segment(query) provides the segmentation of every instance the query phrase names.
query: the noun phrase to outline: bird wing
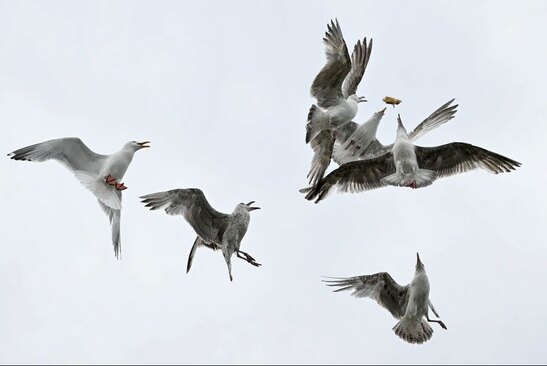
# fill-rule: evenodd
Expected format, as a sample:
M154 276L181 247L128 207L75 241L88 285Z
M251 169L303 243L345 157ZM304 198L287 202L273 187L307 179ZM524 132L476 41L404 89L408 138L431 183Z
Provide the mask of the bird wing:
M423 169L433 170L437 173L438 177L443 177L465 172L478 168L483 169L495 174L511 171L522 165L521 163L487 150L470 144L457 142L447 144L435 147L425 147L415 146L415 150L417 159L418 166Z
M414 141L424 135L428 132L436 128L452 119L457 111L458 104L451 106L449 105L455 100L453 99L448 102L444 104L436 110L416 127L413 131L410 132L408 136L411 141Z
M119 259L121 256L121 241L120 228L121 210L112 209L112 208L106 205L98 198L98 202L101 208L109 218L110 223L111 225L112 241L115 257ZM121 191L115 191L121 203Z
M316 203L322 200L331 192L334 187L337 187L339 192L349 192L354 193L379 188L387 185L381 181L383 178L395 172L395 166L392 153L389 152L385 154L375 158L365 160L353 161L342 165L338 168L330 173L319 182L317 186L308 188L301 190L302 193L307 193L306 199L311 200L316 199Z
M335 140L336 132L331 130L322 130L310 143L310 145L314 151L314 155L312 161L310 170L308 173L307 177L311 186L315 186L323 177L327 168L330 164L331 158L333 151L333 147Z
M359 126L359 124L355 122L351 121L350 122L343 124L340 126L336 128L336 144L342 144L356 131Z
M348 278L335 278L328 280L324 280L328 286L339 287L334 292L349 290L353 290L352 295L358 297L368 297L376 300L378 304L387 309L395 318L399 319L403 317L406 310L408 299L408 286L400 286L387 272L382 272L371 275L366 275Z
M209 204L201 190L196 188L188 189L174 189L169 191L150 194L141 197L143 203L152 210L156 210L165 207L165 212L170 215L182 215L185 219L205 242L209 243L213 242L218 244L222 244L222 237L226 228L229 223L229 215L224 214L217 211Z
M64 164L67 168L73 172L78 171L85 171L97 175L101 170L103 163L107 156L94 153L78 138L72 137L70 138L63 138L51 140L25 147L8 154L13 160L35 161L40 162L52 159L56 160Z
M327 62L314 80L311 87L311 95L316 98L320 107L327 108L339 104L341 99L344 99L341 88L346 76L351 69L351 61L345 41L344 41L341 29L337 20L335 24L333 21L327 26L328 30L325 34L323 41L325 45L325 51Z
M360 40L359 40L354 47L351 57L351 69L345 78L342 87L342 92L344 99L356 93L359 84L364 74L371 55L372 45L372 38L367 45L367 40L365 37L362 44Z

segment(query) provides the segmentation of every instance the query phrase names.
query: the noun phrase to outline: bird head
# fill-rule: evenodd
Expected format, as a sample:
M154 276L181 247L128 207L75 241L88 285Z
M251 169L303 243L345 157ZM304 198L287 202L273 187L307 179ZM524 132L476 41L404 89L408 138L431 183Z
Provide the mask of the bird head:
M135 141L131 141L127 143L123 146L131 149L134 151L137 151L143 148L149 148L150 141L139 142Z
M374 113L373 118L378 120L379 122L383 117L387 108L383 108L383 109L379 111Z
M349 100L355 101L357 103L367 102L366 98L363 96L357 96L355 93L347 98Z
M416 271L423 270L425 270L425 267L423 263L421 262L420 257L418 252L417 254Z
M405 133L403 134L407 135L407 133L406 129L403 124L401 118L399 113L397 118L398 124L398 128L397 132L400 133Z

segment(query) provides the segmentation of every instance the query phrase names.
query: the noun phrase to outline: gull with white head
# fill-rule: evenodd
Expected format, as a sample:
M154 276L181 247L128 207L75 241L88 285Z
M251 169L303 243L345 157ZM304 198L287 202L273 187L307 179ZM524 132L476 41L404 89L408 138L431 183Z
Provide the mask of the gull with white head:
M323 178L317 185L300 190L302 193L306 193L306 199L313 200L317 203L325 198L337 186L338 191L355 193L384 187L388 185L415 188L430 186L436 179L470 171L479 168L495 174L510 172L521 166L521 163L501 155L467 143L456 142L434 147L422 147L413 145L399 115L397 135L395 142L389 151L380 156L364 160L353 161L343 164Z
M231 257L235 251L238 257L257 267L261 265L249 254L240 250L241 241L245 235L249 224L250 218L249 212L260 208L252 206L253 202L238 204L230 215L218 212L209 204L202 191L196 188L177 189L145 195L141 197L144 204L152 210L156 210L165 207L165 212L170 215L181 215L192 227L198 236L195 240L189 255L187 266L187 272L190 270L195 252L198 247L204 246L214 250L221 249L228 267L230 281L233 280L231 269Z
M100 206L108 216L112 227L112 240L116 258L120 258L121 252L120 221L122 191L128 188L121 181L128 168L136 151L149 147L149 141L141 142L131 141L125 144L120 151L110 155L101 155L91 151L79 138L71 137L51 140L22 148L8 154L13 160L32 161L41 162L52 159L60 162L68 168L84 186L92 192L98 200Z
M433 330L428 322L438 323L443 329L447 329L446 325L440 320L429 319L429 308L438 319L440 317L429 299L430 285L425 268L417 252L417 260L414 277L409 285L401 286L386 272L347 278L335 278L323 281L329 286L340 287L333 292L353 290L352 295L358 297L366 297L374 299L380 305L389 311L399 321L393 328L394 332L401 338L410 343L421 344L432 338Z
M339 24L337 20L327 26L328 30L323 38L327 62L314 80L311 87L311 95L317 99L317 105L312 105L308 114L308 122L306 126L306 143L310 143L315 153L308 177L312 185L321 179L328 165L318 157L318 152L331 151L335 136L335 129L351 121L357 113L359 103L367 101L364 97L359 97L355 94L366 69L372 51L372 39L368 44L366 39L356 42L351 59Z
M340 165L352 161L368 159L384 154L393 148L393 144L387 145L381 144L376 137L377 129L385 111L385 107L382 111L377 112L366 122L360 125L354 122L350 122L342 127L342 131L337 130L337 137L333 149L332 159ZM440 107L432 113L417 126L413 131L408 134L410 141L415 141L432 130L453 119L459 105L452 105L454 98Z

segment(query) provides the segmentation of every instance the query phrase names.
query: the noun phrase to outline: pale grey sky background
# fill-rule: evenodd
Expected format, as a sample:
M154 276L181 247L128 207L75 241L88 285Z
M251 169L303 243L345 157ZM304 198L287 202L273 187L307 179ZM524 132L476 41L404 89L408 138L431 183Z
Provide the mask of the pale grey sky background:
M52 138L78 136L97 153L114 153L128 140L152 140L152 149L138 152L126 175L122 221L123 261L114 260L108 221L93 198L64 167L55 162L29 163L0 159L0 189L3 193L0 233L0 363L8 363L464 363L547 363L545 343L547 273L545 140L546 26L547 1L266 1L0 1L0 118L3 153ZM297 189L304 187L312 153L304 142L305 118L310 104L309 85L324 63L322 37L329 19L338 17L348 46L365 36L374 38L372 57L358 92L370 100L362 106L355 120L362 123L383 106L381 99L387 94L404 100L395 110L389 108L378 131L383 143L394 140L398 111L410 129L451 97L461 106L454 120L418 141L427 147L460 140L497 152L524 163L516 172L495 176L481 170L441 180L422 190L388 188L359 194L336 194L316 206L304 199ZM146 210L137 198L146 193L185 187L201 187L214 207L229 213L238 202L254 200L264 209L254 212L242 247L264 265L258 269L234 258L234 282L230 283L223 257L217 252L198 250L191 273L185 274L186 259L196 234L182 219ZM431 341L421 346L406 344L391 332L396 320L372 300L352 298L348 293L334 294L320 282L322 276L349 276L388 271L403 285L412 279L416 251L420 252L431 281L431 298L449 330L437 328Z

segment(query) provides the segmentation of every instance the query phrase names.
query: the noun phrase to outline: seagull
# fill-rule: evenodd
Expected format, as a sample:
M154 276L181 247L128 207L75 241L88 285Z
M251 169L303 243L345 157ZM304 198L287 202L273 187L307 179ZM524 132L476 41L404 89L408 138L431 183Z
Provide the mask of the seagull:
M417 261L413 280L409 285L401 286L386 272L347 278L337 278L323 281L329 286L340 287L333 292L353 290L352 295L358 297L368 297L376 300L378 304L385 308L399 321L393 328L394 332L402 339L410 343L421 344L432 338L433 330L428 322L438 323L443 329L447 329L446 325L440 320L429 319L429 307L437 318L441 318L429 299L430 286L424 266L417 252ZM427 322L423 319L424 315Z
M113 246L116 258L120 258L121 252L120 223L122 191L128 188L120 182L133 158L135 152L143 148L148 148L149 141L141 142L131 141L125 144L121 150L111 155L101 155L94 152L85 145L80 138L73 137L50 140L25 147L12 152L8 156L15 160L43 162L52 159L59 161L69 169L83 185L95 195L102 210L108 215L111 225Z
M331 150L335 135L335 129L351 121L357 113L358 103L367 102L365 98L354 95L366 69L372 49L372 39L368 44L366 38L357 42L350 58L338 21L331 22L325 35L324 40L327 63L315 78L311 87L311 95L317 99L317 105L312 105L308 114L308 122L306 126L306 143L312 142L311 146L315 153L309 174L310 184L317 182L323 175L326 168L322 162L318 161L318 152Z
M143 203L152 210L156 210L165 207L165 212L170 215L182 215L195 231L197 235L189 255L187 266L187 274L190 270L195 252L198 247L204 246L214 250L221 249L228 267L230 281L233 280L231 269L231 257L235 251L238 257L257 267L261 265L249 254L240 250L240 244L247 231L250 219L249 212L261 208L251 206L255 201L245 203L239 203L231 214L226 214L216 211L208 202L203 192L195 187L187 189L176 189L150 194L140 197Z
M377 128L385 112L385 108L381 111L377 112L366 122L360 125L354 122L349 123L344 125L346 137L342 140L338 140L338 136L344 137L344 133L338 133L336 141L333 147L332 159L340 165L352 161L367 159L381 155L389 151L393 148L393 144L385 146L380 143L376 137ZM457 111L458 104L451 106L455 99L452 99L440 107L424 120L408 135L411 142L421 137L427 133L452 119Z
M337 186L338 191L355 193L383 187L388 185L418 188L429 186L438 178L449 176L479 168L495 174L512 171L521 166L521 163L482 148L466 143L456 142L434 147L420 147L412 143L399 115L397 136L394 144L390 151L378 157L346 163L330 173L315 186L302 189L300 193L307 193L306 199L311 200L316 199L316 203L322 200Z

